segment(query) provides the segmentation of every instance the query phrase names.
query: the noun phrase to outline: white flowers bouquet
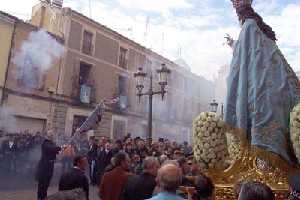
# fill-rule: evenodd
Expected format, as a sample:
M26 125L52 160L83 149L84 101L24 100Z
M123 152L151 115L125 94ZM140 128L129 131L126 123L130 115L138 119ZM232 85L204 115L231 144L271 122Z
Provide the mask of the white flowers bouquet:
M229 132L227 132L226 135L227 142L229 155L231 160L231 162L233 162L240 158L242 156L242 152L241 143L240 139L236 136Z
M227 161L229 160L229 156L227 148L225 130L224 123L215 113L207 112L206 113L202 113L194 120L193 124L194 146L194 153L196 161L199 163L202 169L216 169L220 170L227 169L228 165Z
M300 104L298 104L293 110L290 115L290 134L291 140L293 144L294 150L299 163L300 163Z

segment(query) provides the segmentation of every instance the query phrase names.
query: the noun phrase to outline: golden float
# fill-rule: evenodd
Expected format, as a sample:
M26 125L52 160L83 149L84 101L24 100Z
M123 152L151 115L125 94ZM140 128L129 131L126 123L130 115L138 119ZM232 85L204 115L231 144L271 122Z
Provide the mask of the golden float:
M194 149L194 157L201 167L205 169L206 174L213 179L216 187L216 200L232 200L236 199L234 191L234 185L241 181L253 180L262 182L269 186L274 191L277 200L286 200L289 194L288 187L288 182L287 178L289 174L294 172L295 170L299 170L299 166L292 166L279 156L273 153L269 152L257 147L252 147L244 136L245 134L240 130L226 127L225 123L221 123L219 117L211 113L202 113L193 121ZM225 143L227 150L223 157L220 158L216 161L223 162L229 158L226 162L231 164L226 170L220 169L220 164L212 161L210 154L216 154L216 148L210 148L212 152L209 152L209 148L205 148L203 144L213 144L215 143L207 140L208 136L207 133L212 133L217 135L223 142L225 137L227 139ZM294 148L294 150L299 141L299 137L294 136L300 134L293 132L295 130L295 122L300 121L300 111L299 106L296 107L291 115L291 137ZM209 127L209 124L214 122L219 125L217 133ZM294 113L299 110L299 115ZM225 127L220 127L220 123L224 126ZM294 142L293 138L297 138ZM215 136L211 138L214 139ZM219 145L223 144L217 143Z

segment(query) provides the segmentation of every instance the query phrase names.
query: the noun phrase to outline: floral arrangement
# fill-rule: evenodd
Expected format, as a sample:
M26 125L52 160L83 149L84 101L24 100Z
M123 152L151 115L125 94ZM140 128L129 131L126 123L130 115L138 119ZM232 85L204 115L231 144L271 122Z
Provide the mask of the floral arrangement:
M222 170L228 167L229 154L227 149L225 129L224 126L224 122L214 113L206 112L201 114L193 122L194 147L194 155L196 160L199 164L202 169L213 169Z
M230 132L226 132L226 137L227 141L228 151L231 162L233 162L240 158L242 154L241 142L239 138Z
M299 164L300 162L300 104L298 104L293 110L290 115L290 137L293 144L294 151L298 160Z

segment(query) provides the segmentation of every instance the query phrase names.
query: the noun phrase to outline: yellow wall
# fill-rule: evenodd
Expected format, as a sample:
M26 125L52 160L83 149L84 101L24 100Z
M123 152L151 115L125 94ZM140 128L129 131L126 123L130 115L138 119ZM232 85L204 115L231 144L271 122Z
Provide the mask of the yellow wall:
M66 22L63 22L63 20L62 9L54 7L52 7L49 5L42 3L38 3L40 4L35 5L32 10L32 15L30 21L31 24L33 25L44 29L51 33L56 35L62 37L64 36L63 32L63 28L62 24Z
M11 42L13 31L13 23L6 22L2 20L0 20L0 47L1 45L0 52L0 87L2 87L4 86L6 70L7 70L7 66L8 58L11 47Z

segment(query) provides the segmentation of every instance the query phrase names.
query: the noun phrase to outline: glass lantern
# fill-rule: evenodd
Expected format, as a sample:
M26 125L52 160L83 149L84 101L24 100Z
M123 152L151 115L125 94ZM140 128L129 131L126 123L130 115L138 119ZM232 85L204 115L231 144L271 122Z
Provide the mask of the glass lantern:
M141 94L144 87L144 83L146 75L145 71L144 73L142 69L143 68L138 68L138 70L135 74L134 72L134 76L136 80L136 87L138 91L138 94Z
M171 72L170 69L167 68L165 64L162 64L161 67L161 69L157 70L157 72L159 75L159 85L164 86L166 86L168 82L168 76Z
M218 108L218 104L215 99L211 102L213 103L210 103L211 111L212 112L217 113Z

